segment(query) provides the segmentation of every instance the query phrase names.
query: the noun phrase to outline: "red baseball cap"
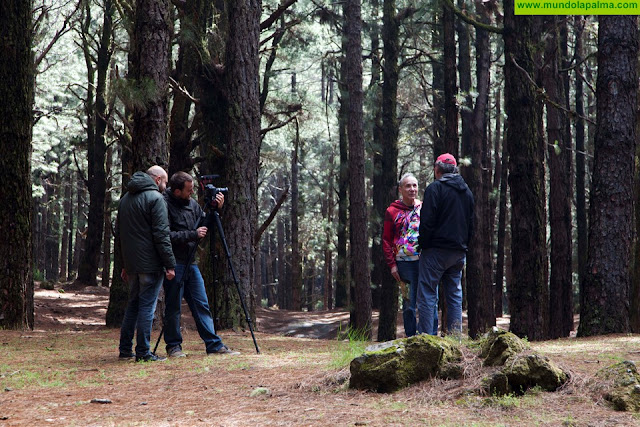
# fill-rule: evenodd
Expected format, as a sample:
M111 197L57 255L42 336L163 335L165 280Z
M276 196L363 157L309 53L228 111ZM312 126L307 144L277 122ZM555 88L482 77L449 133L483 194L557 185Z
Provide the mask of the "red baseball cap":
M445 154L441 154L436 160L436 164L438 162L449 164L456 166L457 166L457 163L455 157L449 153L443 153Z

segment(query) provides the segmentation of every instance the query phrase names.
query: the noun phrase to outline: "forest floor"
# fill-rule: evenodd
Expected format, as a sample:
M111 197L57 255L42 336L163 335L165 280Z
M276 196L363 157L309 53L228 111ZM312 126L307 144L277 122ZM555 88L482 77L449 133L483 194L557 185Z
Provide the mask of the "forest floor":
M593 376L598 369L622 360L637 360L640 353L640 335L615 335L593 338L572 338L532 343L532 347L550 358L571 373L571 380L559 391L552 393L533 391L521 397L482 396L474 391L484 374L471 358L464 379L455 381L429 380L389 395L348 390L349 362L362 351L366 344L337 340L336 335L348 322L348 313L336 311L308 313L297 313L261 308L256 314L259 332L255 334L262 353L256 354L250 334L242 331L221 331L220 335L229 347L241 351L241 355L208 357L193 325L188 308L184 309L184 349L189 357L154 363L139 363L118 360L117 346L119 331L103 326L108 297L108 288L85 288L66 292L37 290L35 297L36 322L34 331L0 331L0 426L36 425L105 426L135 425L146 426L290 426L378 426L397 425L472 426L529 425L602 426L640 425L640 416L611 410L604 402L593 381ZM506 327L509 319L500 319L500 326ZM159 335L157 329L152 336L153 344Z

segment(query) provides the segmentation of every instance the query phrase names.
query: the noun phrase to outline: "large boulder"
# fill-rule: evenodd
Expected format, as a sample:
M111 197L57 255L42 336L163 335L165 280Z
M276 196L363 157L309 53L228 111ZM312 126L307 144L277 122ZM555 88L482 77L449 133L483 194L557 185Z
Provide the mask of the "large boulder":
M407 386L435 376L442 372L448 377L452 377L457 370L451 366L461 360L461 352L458 346L451 341L435 336L423 334L412 337L400 339L374 345L367 348L364 354L352 360L350 367L351 375L349 387L380 392L392 392Z
M599 370L596 374L596 377L599 382L606 387L607 391L603 394L606 401L610 402L614 409L621 411L631 411L640 412L640 375L637 370L635 363L631 361L624 361Z
M535 353L519 353L508 358L505 362L503 368L499 371L493 374L485 380L485 385L489 392L494 395L503 395L513 393L518 395L522 394L528 389L537 386L547 391L555 391L568 380L569 375L548 358Z
M500 366L504 365L507 359L527 349L528 345L514 334L497 328L493 327L491 331L486 334L481 343L481 352L480 357L484 359L483 366Z

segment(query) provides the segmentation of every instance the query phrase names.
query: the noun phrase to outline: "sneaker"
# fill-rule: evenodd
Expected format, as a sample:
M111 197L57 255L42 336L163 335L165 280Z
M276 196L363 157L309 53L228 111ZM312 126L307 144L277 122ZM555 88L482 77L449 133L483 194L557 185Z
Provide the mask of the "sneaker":
M172 348L167 351L167 356L170 358L177 358L186 357L186 355L179 346L177 346Z
M165 361L167 357L158 356L154 354L150 353L142 357L136 356L136 362L146 362Z
M221 354L228 355L240 355L241 353L230 349L225 345L223 345L220 349L216 350L217 351L207 353L207 355L223 355Z
M124 352L120 352L119 355L119 359L123 360L126 359L131 359L135 357L135 354L132 352L127 352L129 353Z

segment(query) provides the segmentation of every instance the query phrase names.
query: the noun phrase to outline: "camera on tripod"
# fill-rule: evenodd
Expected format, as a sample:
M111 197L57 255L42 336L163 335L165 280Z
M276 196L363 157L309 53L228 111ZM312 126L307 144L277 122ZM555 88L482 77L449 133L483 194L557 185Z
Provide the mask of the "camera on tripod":
M205 206L210 207L214 209L217 208L216 195L221 192L224 196L228 195L228 187L216 187L213 183L214 180L220 177L219 175L201 175L200 178L200 184L202 189L204 193L204 198Z

